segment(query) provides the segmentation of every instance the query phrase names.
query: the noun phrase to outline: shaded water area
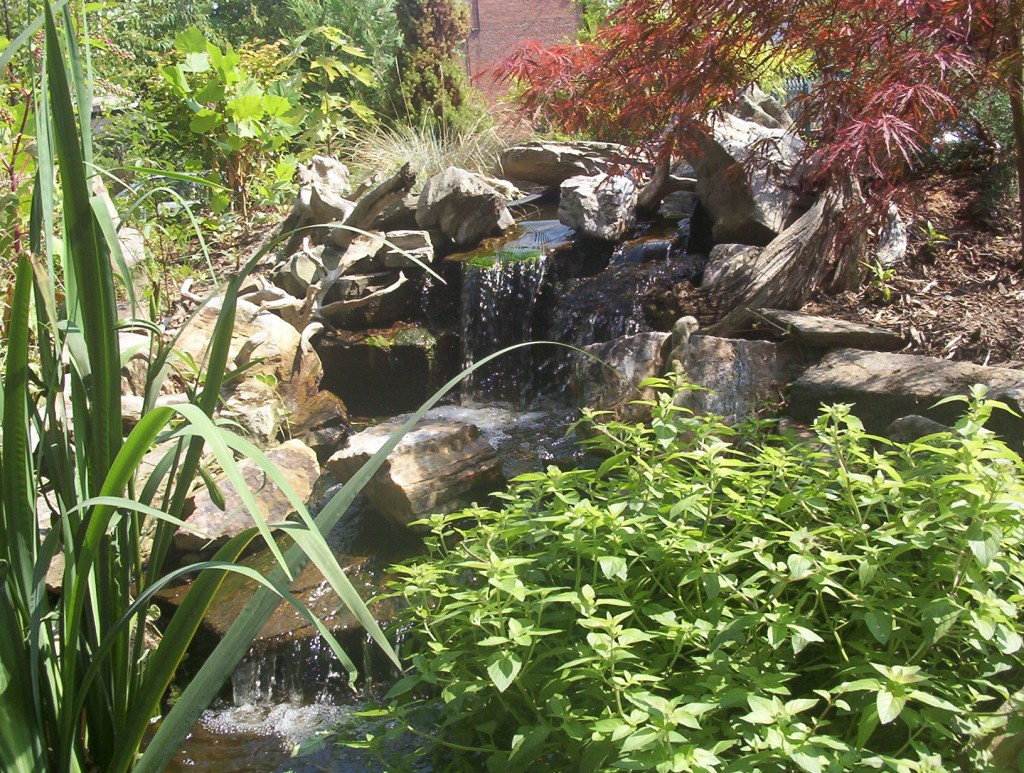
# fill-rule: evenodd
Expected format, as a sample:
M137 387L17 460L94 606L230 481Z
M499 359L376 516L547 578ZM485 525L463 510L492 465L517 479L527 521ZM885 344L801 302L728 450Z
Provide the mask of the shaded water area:
M357 417L370 422L411 411L442 383L463 368L507 346L545 339L578 348L656 329L644 300L652 289L700 278L705 259L687 253L689 219L640 225L633 239L617 246L577 238L547 210L520 224L512 237L490 241L472 253L449 256L435 266L445 282L424 278L418 315L380 330L341 331L319 347L326 372L322 386L338 393ZM374 728L373 721L357 715L398 676L360 630L346 627L343 645L363 675L353 691L347 684L343 668L317 636L292 636L282 621L272 637L257 643L223 692L219 703L204 715L167 773L358 771L384 771L363 750L327 744L305 756L292 758L292 747L311 743L322 730L357 741ZM568 431L577 414L569 389L571 350L547 346L522 348L481 369L427 418L473 423L498 451L505 479L552 464L567 468L586 464ZM389 523L360 498L329 539L365 599L384 588L387 563L423 549L417 537ZM337 486L324 478L312 507L325 503ZM389 634L399 648L404 644L400 630Z

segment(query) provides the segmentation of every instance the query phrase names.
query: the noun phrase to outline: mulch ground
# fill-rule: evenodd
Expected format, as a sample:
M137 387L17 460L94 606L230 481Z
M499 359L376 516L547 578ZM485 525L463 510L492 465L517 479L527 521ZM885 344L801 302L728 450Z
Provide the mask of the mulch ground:
M1024 367L1024 271L1020 267L1020 232L1009 204L995 210L986 208L978 179L943 176L913 183L917 191L915 212L908 224L910 246L906 263L884 281L888 294L877 279L869 282L858 292L814 299L802 310L896 330L909 342L905 352L987 364ZM927 239L927 222L932 223L933 238ZM945 236L949 241L938 240L934 234Z

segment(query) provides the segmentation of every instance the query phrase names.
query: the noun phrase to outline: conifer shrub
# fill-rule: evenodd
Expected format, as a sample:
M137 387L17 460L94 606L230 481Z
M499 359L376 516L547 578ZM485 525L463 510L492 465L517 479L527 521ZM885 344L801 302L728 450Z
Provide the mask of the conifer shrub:
M397 54L399 84L393 100L398 116L414 123L432 119L455 129L466 129L478 122L482 111L482 101L470 84L463 67L460 54L461 48L469 33L468 6L459 0L395 0L395 12L403 43Z
M823 410L811 442L736 430L673 406L671 390L661 391L650 426L610 422L591 425L590 447L605 458L597 469L548 470L520 476L495 506L430 518L430 555L398 568L397 590L408 602L410 670L389 694L396 731L420 735L437 768L448 771L599 770L688 771L995 771L987 741L1008 722L999 710L1022 685L1021 603L1024 596L1022 459L983 427L996 405L976 389L953 431L900 446L868 435L846 405Z

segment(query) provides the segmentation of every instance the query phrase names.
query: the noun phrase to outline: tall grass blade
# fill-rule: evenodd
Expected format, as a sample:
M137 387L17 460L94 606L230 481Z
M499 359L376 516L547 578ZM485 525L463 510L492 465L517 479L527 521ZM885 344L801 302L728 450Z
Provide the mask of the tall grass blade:
M48 5L46 12L46 64L49 80L54 138L60 169L66 243L70 246L68 257L73 268L77 297L69 300L74 318L79 318L88 353L91 370L88 411L90 470L102 481L120 439L120 370L115 330L116 318L115 297L109 262L109 253L93 214L75 113L70 97L71 90L52 13ZM74 49L73 41L69 41L69 48Z
M45 758L39 735L30 731L31 725L15 718L35 716L31 672L21 636L10 633L20 631L21 623L12 601L7 580L9 565L4 561L0 561L0 627L5 633L0 636L0 715L14 721L5 721L0 737L0 767L7 773L36 773L40 770L39 762Z
M27 618L31 607L32 576L36 555L35 483L29 434L29 324L30 302L33 291L32 271L28 258L23 256L19 262L11 311L7 355L4 368L2 471L3 495L0 504L2 515L0 519L0 554L9 564L9 581L13 586L11 600L23 618Z

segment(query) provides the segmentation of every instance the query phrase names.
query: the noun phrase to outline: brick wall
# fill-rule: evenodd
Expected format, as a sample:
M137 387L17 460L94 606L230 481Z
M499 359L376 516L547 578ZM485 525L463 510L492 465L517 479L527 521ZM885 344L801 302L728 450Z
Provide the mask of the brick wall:
M550 45L575 35L579 22L578 8L572 0L468 0L471 12L471 30L466 49L466 66L475 86L485 94L489 103L493 105L506 94L506 87L495 82L492 74L494 66L509 55L517 42L524 40L537 40L546 45Z

